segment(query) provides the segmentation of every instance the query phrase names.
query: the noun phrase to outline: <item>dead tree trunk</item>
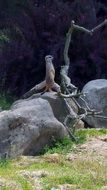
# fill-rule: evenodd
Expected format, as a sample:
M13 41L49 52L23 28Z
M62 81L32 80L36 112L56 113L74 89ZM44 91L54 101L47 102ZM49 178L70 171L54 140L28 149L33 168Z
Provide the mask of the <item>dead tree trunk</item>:
M66 35L66 40L64 50L64 58L65 66L64 64L61 68L60 75L61 73L61 85L63 92L68 94L70 90L74 93L73 94L77 93L77 87L76 87L71 83L71 79L68 77L68 73L70 65L70 60L68 55L70 43L71 43L72 33L76 31L84 32L90 35L93 35L94 31L95 32L105 25L107 25L107 20L104 20L103 22L94 28L90 30L87 29L83 27L76 25L74 21L71 21L71 25L69 29L67 34Z
M71 22L71 25L69 29L67 34L66 35L66 39L64 51L64 58L65 66L64 64L61 68L60 75L61 73L61 90L62 90L64 94L61 93L60 95L64 98L66 104L68 107L68 103L66 98L72 98L73 102L74 101L78 108L78 116L75 120L75 123L72 124L72 116L70 116L70 112L69 110L69 115L65 118L65 122L64 123L65 127L67 126L67 122L70 117L71 117L71 125L73 129L73 133L75 130L75 125L82 119L88 115L92 115L98 117L99 117L98 115L102 112L98 112L94 110L92 110L90 109L87 103L84 99L84 94L78 93L77 91L77 87L76 87L71 83L71 79L68 77L68 73L70 65L70 60L68 55L69 53L69 47L71 42L72 34L75 31L79 31L84 32L90 35L91 35L103 26L107 24L107 20L106 20L91 30L89 30L83 27L77 25L76 26L74 21ZM84 103L85 104L85 108L81 107L76 99L75 98L79 96ZM73 140L77 140L74 138L74 134L70 135L72 136Z
M60 87L54 80L55 76L55 72L54 67L52 61L53 57L49 55L45 57L46 65L46 76L44 81L37 85L24 95L23 97L26 98L37 92L37 91L42 89L45 88L45 92L44 90L42 94L45 93L46 90L54 90L63 98L65 102L67 107L68 107L69 113L65 119L64 124L71 138L76 141L76 139L74 135L75 129L75 125L82 119L88 115L90 115L94 117L100 117L100 115L98 115L102 112L98 112L95 110L91 110L88 105L86 101L84 99L84 94L80 93L78 93L77 88L76 86L71 83L71 79L68 77L68 73L70 64L70 60L68 55L70 43L71 42L72 34L75 30L78 31L84 32L90 35L91 35L103 26L107 24L107 20L106 20L91 30L89 30L83 27L76 25L74 21L71 22L71 25L66 36L66 39L64 51L64 56L65 66L64 64L61 68L60 75L61 73L61 90ZM72 122L71 109L67 100L67 98L72 98L73 102L74 101L78 108L78 114L76 119L75 117L75 122ZM78 97L80 97L83 102L84 102L85 106L85 108L81 107L76 99ZM71 118L70 126L72 127L73 131L71 132L68 127L67 124L69 118ZM104 119L107 119L105 116ZM103 117L102 115L101 117Z

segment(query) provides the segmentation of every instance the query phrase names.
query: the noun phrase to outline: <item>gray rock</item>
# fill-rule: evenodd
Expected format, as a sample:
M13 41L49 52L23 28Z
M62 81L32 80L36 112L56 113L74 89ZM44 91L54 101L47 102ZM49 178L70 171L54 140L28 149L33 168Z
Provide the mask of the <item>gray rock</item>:
M53 93L45 93L44 95L40 96L40 94L34 95L28 99L24 99L17 101L14 103L9 111L6 111L0 112L0 157L7 157L14 158L21 155L36 155L40 153L42 151L46 144L50 145L51 142L54 137L56 139L61 138L68 134L67 133L62 123L63 123L64 119L68 113L68 110L63 99L59 97ZM74 118L76 115L74 111L72 109L72 114Z
M84 99L86 100L88 104L91 109L95 109L97 111L103 111L102 116L106 116L107 118L107 80L103 79L97 79L99 80L94 80L87 83L84 87L82 91L84 93L86 93L86 95ZM107 120L102 118L92 117L90 116L89 118L88 116L84 119L88 124L89 125L96 128L107 128ZM81 104L84 108L84 103L82 102L81 103Z

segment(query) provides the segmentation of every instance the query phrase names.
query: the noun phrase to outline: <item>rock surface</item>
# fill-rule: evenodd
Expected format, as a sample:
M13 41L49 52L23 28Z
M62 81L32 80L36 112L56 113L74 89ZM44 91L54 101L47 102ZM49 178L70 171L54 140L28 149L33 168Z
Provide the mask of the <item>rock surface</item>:
M107 80L103 79L97 79L99 80L94 80L87 83L84 87L82 91L84 93L86 93L85 100L86 100L88 104L91 109L95 109L97 111L102 111L104 112L100 115L102 115L107 117ZM107 128L107 119L100 118L88 116L84 119L88 124L90 126L97 128ZM81 105L84 106L84 104L85 103L81 102Z
M20 155L36 155L40 153L42 151L46 144L50 145L51 142L54 137L56 139L61 138L68 134L67 133L63 124L62 124L65 118L68 113L68 109L63 99L59 97L54 93L45 93L44 95L40 96L40 94L34 95L31 98L19 100L14 103L9 111L2 111L0 114L0 157L7 157L14 158ZM72 117L75 118L76 114L72 109Z

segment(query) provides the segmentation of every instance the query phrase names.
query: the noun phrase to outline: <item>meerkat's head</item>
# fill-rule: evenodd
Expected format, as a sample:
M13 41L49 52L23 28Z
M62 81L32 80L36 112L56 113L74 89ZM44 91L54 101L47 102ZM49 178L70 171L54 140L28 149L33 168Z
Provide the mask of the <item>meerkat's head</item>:
M45 57L45 61L47 62L48 61L52 61L53 60L53 56L52 55L48 55L46 56Z

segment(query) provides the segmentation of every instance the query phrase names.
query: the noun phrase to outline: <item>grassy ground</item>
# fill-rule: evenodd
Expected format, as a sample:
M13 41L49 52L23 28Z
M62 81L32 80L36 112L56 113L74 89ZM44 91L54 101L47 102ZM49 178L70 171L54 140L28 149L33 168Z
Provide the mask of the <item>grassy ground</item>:
M1 93L0 96L0 107L2 110L6 110L9 109L12 104L14 100L14 98L10 95L3 93Z
M80 150L80 148L78 152L78 147L85 143L87 139L91 137L106 136L107 134L107 130L97 130L93 129L89 130L80 130L76 133L79 138L78 143L76 144L72 142L68 139L63 139L63 141L55 142L54 148L49 149L47 146L45 149L45 154L38 157L21 157L15 160L0 160L0 184L4 179L4 186L2 186L1 190L35 190L33 189L42 190L40 189L47 190L51 190L53 186L55 189L66 190L107 190L107 163L103 162L102 157L96 157L96 153L93 155L89 155L86 151L85 153Z

